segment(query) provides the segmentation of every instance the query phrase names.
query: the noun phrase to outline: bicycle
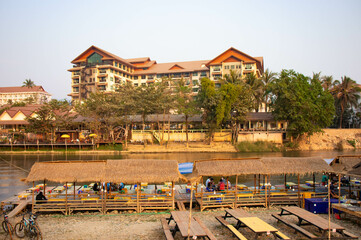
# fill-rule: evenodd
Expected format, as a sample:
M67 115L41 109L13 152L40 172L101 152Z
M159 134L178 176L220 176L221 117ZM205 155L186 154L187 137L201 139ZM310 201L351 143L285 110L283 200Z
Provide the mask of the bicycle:
M25 217L26 213L24 214L22 220L15 225L15 232L16 236L20 238L24 238L26 236L30 239L42 239L42 235L39 227L36 221L36 215L35 215L30 212L29 215L29 219L26 219Z
M8 219L8 215L6 214L2 214L4 215L4 219L1 225L2 225L2 227L4 231L8 236L9 234L10 239L13 240L12 235L14 231L14 229L12 225L9 221Z

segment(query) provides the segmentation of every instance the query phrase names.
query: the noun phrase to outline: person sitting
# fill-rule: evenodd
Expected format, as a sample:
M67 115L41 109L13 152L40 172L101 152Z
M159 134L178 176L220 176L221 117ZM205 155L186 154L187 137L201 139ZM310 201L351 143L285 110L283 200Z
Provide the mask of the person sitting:
M94 184L92 190L93 188L93 191L97 193L99 190L98 184L96 183Z
M214 187L215 189L214 185L214 181L213 180L215 179L211 178L210 177L210 181L208 181L208 184L206 186L206 190L209 192L214 191Z
M119 185L119 192L123 191L124 187L125 187L124 183L121 182Z
M41 190L36 197L36 202L37 204L41 204L45 202L44 201L48 200L47 199L43 194Z
M326 186L327 185L328 177L326 174L323 174L321 182L322 182L322 186Z
M224 178L222 178L219 183L218 186L218 191L224 191L225 189L225 184L223 180L222 179Z
M205 183L206 189L208 187L210 180L211 182L211 177L208 177L208 178Z

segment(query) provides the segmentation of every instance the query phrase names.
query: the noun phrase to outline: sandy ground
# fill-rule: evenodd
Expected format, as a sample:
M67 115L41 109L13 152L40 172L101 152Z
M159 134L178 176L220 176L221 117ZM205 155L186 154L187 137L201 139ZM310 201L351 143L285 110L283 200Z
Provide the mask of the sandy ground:
M160 213L148 212L140 214L130 213L119 213L115 211L105 215L101 215L98 213L80 213L69 216L50 214L40 215L38 220L44 239L50 239L54 240L59 239L121 239L125 240L130 239L142 239L146 240L155 239L165 239L160 222L160 217L169 217L170 213ZM211 231L218 240L235 239L228 230L223 227L214 217L224 215L224 210L218 209L204 212L194 212L193 214L199 217ZM304 239L303 235L297 234L282 223L277 223L271 214L280 212L279 207L274 207L267 210L263 208L246 208L246 210L265 221L293 239ZM347 229L348 231L361 237L361 221L351 217L345 217L341 220L332 218L332 221L339 224ZM249 239L253 239L255 235L246 229L239 230ZM304 226L311 232L316 232L315 228L311 226ZM289 216L290 221L296 223L297 218ZM182 239L178 232L174 239ZM0 233L0 238L6 238L3 232ZM258 239L273 239L273 237L268 238L265 236ZM14 224L20 219L11 219ZM235 223L234 220L228 219L229 222ZM328 215L319 215L326 218Z

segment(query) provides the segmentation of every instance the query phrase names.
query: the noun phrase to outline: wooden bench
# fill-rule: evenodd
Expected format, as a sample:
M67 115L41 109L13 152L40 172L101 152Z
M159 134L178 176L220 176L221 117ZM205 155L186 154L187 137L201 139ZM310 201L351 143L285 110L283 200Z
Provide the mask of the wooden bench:
M278 231L278 232L275 233L277 237L281 239L285 239L290 240L290 238L284 234Z
M241 240L247 240L247 238L243 235L232 225L228 222L221 216L217 216L216 219L224 226L229 230L231 231L234 236Z
M200 225L206 233L209 239L210 240L217 240L217 239L211 232L198 217L193 217Z
M185 211L186 209L184 203L180 201L178 201L176 202L179 210L181 211Z
M345 231L342 232L346 235L346 236L351 238L354 239L358 239L358 236L355 235L349 232Z
M173 236L171 231L167 220L165 220L167 219L163 217L162 219L161 217L161 222L164 232L165 236L167 240L174 240Z
M297 225L289 222L282 217L278 214L272 214L272 216L286 225L294 229L295 229L296 233L297 231L299 232L305 236L311 239L315 239L318 238L318 237L304 229Z

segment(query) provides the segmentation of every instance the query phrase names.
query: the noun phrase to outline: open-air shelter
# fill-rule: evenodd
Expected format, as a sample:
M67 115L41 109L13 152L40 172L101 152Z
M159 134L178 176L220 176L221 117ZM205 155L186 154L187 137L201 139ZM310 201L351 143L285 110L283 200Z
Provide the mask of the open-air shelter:
M209 193L204 192L202 188L200 193L196 193L197 198L202 210L212 207L233 207L255 205L263 205L267 207L271 204L289 204L296 203L300 204L301 193L300 188L299 177L303 175L333 171L321 157L313 157L309 158L299 157L295 158L281 157L276 158L258 158L224 159L215 159L195 161L192 178L195 179L199 178L203 184L203 177L211 176L236 177L236 187L234 190L226 189L226 191ZM269 185L270 175L281 175L285 175L285 186L284 191L279 191L275 193L270 192ZM238 190L238 177L243 175L254 175L254 190ZM294 175L298 177L298 181L297 194L293 192L287 194L286 183L286 175ZM264 176L263 190L260 189L261 182L261 175ZM315 195L315 191L312 193Z
M32 203L34 211L60 211L66 214L76 210L98 210L104 212L114 209L121 210L132 209L139 212L145 209L174 209L174 183L186 179L179 173L177 160L139 160L129 159L127 160L82 161L42 162L38 162L34 164L26 180L28 182L33 182L33 189ZM131 184L134 185L134 189L123 193L107 191L103 188L104 191L95 192L87 186L79 186L76 190L75 183L88 183L90 182L99 182L105 185L110 182L117 183ZM171 187L169 187L167 192L161 194L153 193L144 193L141 188L142 182L151 183L158 183L171 182ZM42 181L45 195L49 198L47 201L34 201L35 181ZM59 193L54 193L55 189L50 190L45 187L47 181L65 184ZM68 193L69 183L73 183L73 198L69 197ZM65 195L61 192L65 189Z

